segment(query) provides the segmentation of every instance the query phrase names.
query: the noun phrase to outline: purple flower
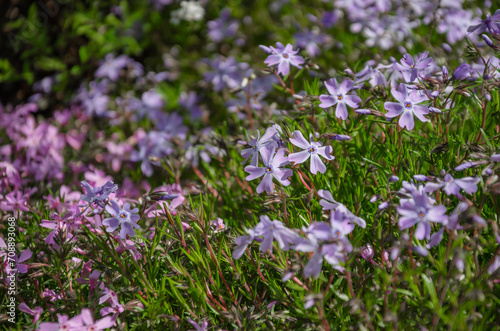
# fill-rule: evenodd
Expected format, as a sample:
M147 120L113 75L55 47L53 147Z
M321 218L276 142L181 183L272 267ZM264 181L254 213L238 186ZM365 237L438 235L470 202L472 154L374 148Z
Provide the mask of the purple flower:
M217 43L229 38L234 37L239 27L239 23L235 20L231 20L230 10L226 8L220 12L220 17L212 21L206 22L209 29L208 35L210 39Z
M415 61L410 54L406 53L401 60L401 64L397 63L394 64L394 68L402 73L404 77L407 82L412 82L416 80L420 72L428 67L432 63L432 58L428 58L428 51L416 56Z
M450 174L446 174L444 181L437 179L438 183L427 183L425 187L425 192L433 192L439 189L444 187L444 190L447 195L451 195L460 196L459 190L462 189L469 194L475 193L478 189L477 184L480 180L480 178L467 177L459 179L454 179Z
M110 79L112 81L117 81L120 75L122 69L123 69L133 60L125 55L121 55L115 58L112 54L107 54L105 61L102 62L100 66L95 73L95 77L101 78L105 77Z
M394 89L391 90L392 94L398 102L388 102L384 103L385 109L390 111L384 115L389 119L391 119L401 115L399 121L399 125L404 128L405 127L409 130L413 129L415 125L413 115L423 122L427 122L429 120L423 116L429 114L429 108L418 104L428 99L426 95L415 90L409 93L405 84L400 84L399 88L398 90Z
M332 195L329 191L322 189L318 191L318 195L322 198L319 203L323 208L323 210L340 211L343 215L343 217L348 219L352 221L362 228L366 228L366 221L363 219L355 215L347 209L347 207L341 203L335 201ZM332 221L336 216L335 212L331 212L330 217Z
M33 316L33 323L36 324L40 317L43 312L43 309L40 307L35 307L35 309L32 309L24 303L20 303L18 307L19 310Z
M495 13L491 16L490 17L490 13L488 13L486 19L482 20L481 19L479 24L470 26L467 30L469 32L475 32L478 34L482 33L486 31L492 34L496 34L500 32L500 9L499 9L495 11Z
M83 329L86 330L103 330L107 329L111 327L115 324L111 316L107 316L97 321L94 321L90 309L84 308L81 312L80 317L81 315L81 320L84 327Z
M244 253L248 245L252 243L256 235L253 229L249 229L246 231L250 234L243 236L241 236L235 239L235 244L237 245L233 251L232 256L235 259L239 259Z
M442 205L432 206L426 193L419 190L412 192L412 199L405 199L397 209L398 213L402 216L399 220L398 224L401 230L403 230L413 226L413 225L418 224L417 228L415 232L415 237L419 240L425 239L430 240L431 229L430 222L442 223L446 225L448 221L447 215L445 215L446 211L446 207Z
M263 62L269 66L278 65L278 74L285 76L290 72L290 64L296 67L301 68L301 64L303 64L304 60L302 56L296 55L300 50L293 50L293 46L288 43L286 47L280 42L276 42L276 48L270 45L270 49L274 52Z
M329 37L324 34L319 32L319 30L310 30L306 29L302 32L295 33L295 39L298 47L304 48L311 57L314 57L319 55L321 51L320 46L319 48L318 44L324 47L328 40L329 42Z
M310 143L306 140L300 131L296 130L294 133L294 138L289 139L291 143L300 148L304 150L300 152L293 153L288 156L288 160L294 164L298 164L302 163L311 158L310 166L310 170L312 174L317 174L317 172L325 173L326 167L323 163L319 156L320 155L328 160L333 160L335 157L331 155L332 151L332 146L322 146L322 142L314 142L313 136L314 135L310 134Z
M458 67L457 67L453 74L454 78L457 80L473 80L476 78L472 77L473 73L474 73L471 66L472 65L470 65L465 62L464 62Z
M140 218L140 216L136 214L139 210L136 208L130 210L130 203L125 203L122 209L115 200L111 200L111 205L106 205L106 211L114 217L109 218L105 218L102 222L103 226L104 225L109 227L105 230L108 232L114 232L121 224L120 238L125 239L128 233L131 237L135 235L135 229L139 229L141 227L136 223Z
M208 323L206 319L204 319L201 326L197 323L191 319L189 318L187 318L187 320L194 328L195 326L195 331L207 331L208 325Z
M331 95L322 94L319 99L322 103L318 106L322 108L327 108L337 104L336 111L336 117L344 120L347 119L348 114L346 104L354 109L358 107L361 100L360 96L354 95L347 95L348 92L354 88L354 82L346 78L339 87L336 80L332 78L328 81L329 82L325 81L325 85L328 91Z
M260 218L260 222L256 225L254 229L256 237L263 237L260 247L260 252L266 252L269 250L272 254L272 246L273 240L276 240L280 249L287 251L290 247L290 244L294 243L299 236L299 235L292 230L286 227L281 221L275 220L271 221L268 216L262 215Z
M283 169L281 167L289 163L288 158L284 156L285 150L281 149L275 154L276 147L269 149L266 147L261 147L260 152L265 167L258 167L250 165L243 170L251 174L245 178L249 181L264 176L263 180L261 182L257 187L257 193L261 193L265 190L268 194L274 192L272 177L276 178L282 185L287 186L291 183L287 178L293 174L292 169Z
M82 327L82 322L81 317L82 316L78 315L70 319L65 315L57 314L58 322L42 322L39 326L39 331L46 331L69 330L76 330Z
M86 194L81 195L80 199L89 203L90 204L95 203L102 207L104 206L103 201L107 199L111 193L115 193L119 186L115 184L111 181L106 182L102 187L98 187L94 188L86 181L82 181L81 186L86 190Z
M205 81L211 82L214 87L215 91L220 91L227 87L231 89L239 87L242 80L244 76L243 71L248 69L248 64L244 63L238 63L233 56L226 59L220 56L215 59L208 62L211 67L214 70L209 72L204 73L204 77Z
M266 130L265 134L260 139L260 132L261 131L257 130L257 138L251 140L248 144L253 147L241 151L241 156L245 158L242 164L247 162L251 158L250 165L254 166L258 166L258 157L261 147L268 147L273 146L277 147L276 142L272 138L276 135L277 131L275 127L273 126Z

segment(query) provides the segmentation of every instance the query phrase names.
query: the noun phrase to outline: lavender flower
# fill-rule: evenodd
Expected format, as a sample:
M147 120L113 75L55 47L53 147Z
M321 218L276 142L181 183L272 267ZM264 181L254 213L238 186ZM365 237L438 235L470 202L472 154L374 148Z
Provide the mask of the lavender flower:
M343 215L343 217L348 219L352 221L362 228L366 228L366 221L363 219L355 215L347 209L347 207L341 203L337 202L329 191L322 189L318 191L318 195L322 198L319 203L323 208L323 210L340 211ZM335 218L335 213L331 211L331 220Z
M425 192L433 192L439 189L444 187L444 190L447 195L451 195L460 196L459 190L462 189L469 194L475 193L478 189L477 184L480 180L480 178L467 177L459 179L454 179L450 174L446 174L443 181L437 179L438 183L427 183L425 187Z
M95 203L101 207L104 207L104 201L108 198L110 194L116 192L119 186L110 181L106 182L102 187L98 187L94 188L86 181L82 181L81 186L86 189L86 194L81 195L80 199L89 203L89 205L95 202Z
M264 216L260 216L260 221L254 229L256 237L263 237L260 247L260 252L265 252L270 251L272 254L272 245L273 239L277 241L279 248L286 251L290 249L290 244L294 243L299 236L299 235L290 229L285 226L281 221L275 220L271 221L268 216L262 215Z
M252 243L256 235L254 230L252 229L247 229L248 235L238 237L238 238L235 239L236 246L237 245L233 251L232 256L235 259L239 259L244 253L248 245Z
M109 227L105 230L108 232L113 232L121 225L120 237L125 240L128 233L131 237L135 235L135 229L139 229L141 227L136 223L140 218L140 216L136 214L139 210L136 208L130 210L130 203L125 203L121 209L115 200L111 200L111 205L106 206L106 211L114 217L103 219L102 224Z
M217 43L229 38L234 37L239 27L239 23L235 20L231 20L230 10L226 8L220 12L220 17L212 21L206 22L209 29L208 35L210 39Z
M277 147L277 144L272 139L277 133L276 127L272 126L266 130L265 134L260 138L260 132L261 131L257 130L257 138L251 140L248 144L253 147L246 149L242 150L241 155L245 159L242 164L246 163L251 157L250 165L254 166L258 166L258 157L261 147L269 147L273 146Z
M457 80L473 80L476 78L472 77L472 76L474 72L472 69L471 65L466 63L467 62L463 62L459 67L457 67L453 74L453 77Z
M415 234L415 237L419 240L425 239L430 240L431 229L430 222L442 223L446 225L448 221L448 217L445 215L446 211L446 207L442 205L432 206L426 193L419 190L412 192L412 199L404 200L402 203L397 209L398 213L402 216L399 220L398 224L401 230L403 230L413 226L413 225L418 224Z
M310 170L312 174L317 174L317 172L325 173L326 167L321 160L319 156L320 155L328 160L333 160L335 157L331 155L332 151L332 146L322 146L322 142L314 142L313 136L314 135L310 134L310 143L306 140L300 131L296 130L294 133L294 138L289 139L291 143L300 148L304 150L300 152L293 153L288 156L288 160L294 164L298 164L302 163L311 158L310 166Z
M325 81L325 85L328 91L331 95L322 94L319 99L322 103L318 106L322 108L327 108L337 104L336 110L336 114L337 118L346 119L348 114L346 104L354 109L358 107L361 100L358 95L347 95L348 92L354 88L354 82L346 78L339 87L336 80L332 78L328 81L329 82Z
M384 103L384 108L390 111L385 115L389 120L400 115L399 124L402 128L406 127L409 131L413 129L415 125L413 115L423 122L427 122L429 120L423 116L429 113L428 107L417 104L429 99L425 94L421 94L415 90L409 93L405 84L400 84L399 88L398 90L394 89L391 90L392 94L398 102L388 102Z
M413 82L418 76L420 72L428 67L432 63L432 58L428 58L428 52L425 52L417 56L415 60L413 58L410 54L406 53L401 60L401 64L397 63L394 64L394 68L402 73L404 77L407 82Z
M500 9L497 9L494 14L490 16L490 13L488 13L486 19L482 20L480 20L480 23L475 25L470 26L467 30L469 32L475 32L478 34L480 34L486 31L492 34L496 34L500 32Z
M296 67L301 68L301 64L303 64L304 60L302 56L296 55L300 50L293 50L293 46L288 43L286 47L280 42L276 42L276 48L272 46L269 47L273 53L267 57L267 59L263 62L270 66L278 65L278 74L285 76L290 72L290 64Z
M264 176L263 179L257 188L257 193L261 193L265 190L268 194L274 192L272 177L276 178L282 185L287 186L291 183L287 178L293 174L292 169L282 169L281 167L289 163L288 158L284 156L285 150L281 149L275 154L276 147L269 149L266 147L261 147L260 152L265 167L258 167L250 165L244 168L246 172L251 174L245 178L249 181Z

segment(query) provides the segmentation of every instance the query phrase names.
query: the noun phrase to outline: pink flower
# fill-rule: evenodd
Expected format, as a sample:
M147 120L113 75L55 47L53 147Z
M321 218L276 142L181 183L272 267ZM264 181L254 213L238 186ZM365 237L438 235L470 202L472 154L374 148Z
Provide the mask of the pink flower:
M310 170L312 174L317 174L317 172L325 173L326 167L321 160L319 156L320 155L328 160L332 160L336 157L330 155L332 151L332 146L322 146L322 142L315 142L311 133L310 138L310 143L306 140L300 131L296 130L294 133L294 138L290 138L290 142L296 146L303 149L301 152L293 153L288 156L288 160L294 164L298 164L302 163L311 158L310 166Z

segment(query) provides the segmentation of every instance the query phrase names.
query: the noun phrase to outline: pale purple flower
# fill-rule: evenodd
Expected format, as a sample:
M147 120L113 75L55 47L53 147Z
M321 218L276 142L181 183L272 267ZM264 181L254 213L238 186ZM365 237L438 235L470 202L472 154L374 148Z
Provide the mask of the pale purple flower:
M245 178L249 181L264 176L263 180L261 182L257 187L257 193L261 193L265 190L268 194L274 192L273 183L272 179L275 178L284 186L288 186L291 182L286 178L293 175L292 169L285 169L281 167L289 163L288 158L284 156L285 150L281 149L275 154L276 147L269 149L266 147L261 147L260 152L265 167L258 167L250 165L244 168L246 172L251 174Z
M436 183L427 183L425 187L425 192L433 192L439 189L444 187L444 190L447 195L451 195L460 196L460 188L469 194L475 193L478 189L477 184L480 180L480 178L467 177L458 179L454 179L450 174L446 174L444 181L438 179Z
M250 165L254 166L258 166L258 158L261 147L265 146L269 148L273 146L278 147L276 143L272 138L277 134L277 129L273 126L266 130L265 134L260 138L260 132L261 131L257 130L257 138L249 141L248 144L252 147L241 151L241 156L245 158L242 164L246 163L251 157Z
M226 227L222 218L217 218L217 219L212 221L211 224L215 229L216 232L224 230Z
M49 331L70 330L80 330L82 326L81 314L70 319L65 315L57 314L58 322L42 322L39 326L39 331Z
M432 63L432 58L428 58L428 52L425 52L417 56L415 60L413 58L410 54L406 53L401 60L401 64L397 63L394 64L394 68L399 71L402 72L404 77L407 82L411 82L415 81L418 77L420 72L427 68Z
M90 309L85 308L81 310L81 315L80 313L83 329L81 330L93 330L91 331L103 330L107 329L111 327L115 324L112 317L111 316L107 316L97 321L94 321Z
M442 223L446 225L448 222L448 218L446 214L446 207L442 205L435 206L431 204L429 198L425 192L421 192L419 190L412 192L412 199L405 199L397 209L398 212L401 216L398 223L401 230L404 230L418 224L417 228L415 232L415 237L419 240L425 239L430 240L431 229L430 222Z
M294 243L299 236L299 235L292 230L286 227L281 221L275 220L271 221L268 216L262 215L259 222L254 229L256 237L263 237L260 247L260 252L266 252L269 250L272 254L272 246L273 240L276 240L280 249L287 251L290 247L290 244Z
M475 32L478 34L485 32L485 31L494 34L500 33L500 9L497 9L493 15L487 14L486 19L482 20L479 19L480 23L472 26L468 27L467 31L470 32Z
M106 182L103 186L99 187L93 187L86 181L81 181L81 186L86 190L86 194L81 195L80 199L89 203L90 204L95 203L102 207L104 206L103 202L108 198L110 194L116 192L119 186L110 181Z
M476 78L472 77L474 73L472 69L471 65L466 63L467 62L464 62L456 68L453 74L453 77L457 80L473 80Z
M263 62L270 66L278 65L278 74L285 76L290 72L290 64L298 68L302 68L301 64L303 64L304 60L302 56L296 55L300 50L293 50L293 46L288 43L286 47L280 42L276 42L276 48L272 46L269 47L273 53L267 57L267 59Z
M398 102L385 102L384 106L389 112L384 115L389 119L395 118L400 115L399 124L400 126L409 130L413 129L415 125L413 115L423 122L427 122L429 120L424 115L428 114L429 110L427 106L420 105L418 104L429 99L426 95L415 90L408 94L408 90L405 84L400 84L399 89L397 90L393 88L391 92Z
M238 29L239 25L238 21L231 19L230 10L226 8L220 11L219 18L212 21L207 22L207 26L209 30L208 35L210 39L217 43L235 36Z
M125 55L121 55L115 58L112 54L107 54L105 59L95 73L95 77L101 78L105 77L110 79L112 81L117 81L120 75L122 69L123 69L133 60Z
M19 217L24 212L29 211L27 200L28 197L20 191L16 190L9 193L4 196L5 200L0 202L0 210L9 211L14 212L14 217Z
M239 259L244 253L248 246L248 245L252 243L256 235L254 230L253 229L249 229L247 230L248 234L249 235L241 236L235 239L235 244L237 245L233 251L232 256L235 259Z
M19 310L33 316L33 323L36 324L40 317L43 312L43 309L40 307L35 307L35 309L32 309L29 307L24 303L20 303L18 307Z
M207 331L208 325L208 323L206 319L203 319L202 325L201 326L197 323L191 319L189 318L187 318L187 320L194 328L195 326L195 331Z
M226 59L220 56L208 62L213 71L205 72L204 77L205 81L211 82L213 84L215 91L220 91L227 87L231 89L239 87L244 75L243 71L248 69L248 64L244 63L238 63L234 57L230 57Z
M300 131L296 130L294 133L294 138L289 139L291 143L300 148L304 150L300 152L293 153L288 156L288 160L294 164L298 164L302 163L311 158L310 165L310 169L311 173L315 174L319 171L321 173L325 173L326 167L323 163L319 156L321 156L328 160L333 160L335 157L331 155L332 151L333 151L331 146L322 146L322 142L315 142L312 134L310 134L310 141L308 142L304 137Z
M491 275L498 269L500 268L500 256L497 255L495 258L494 262L490 265L488 269L488 273Z
M324 210L339 211L342 213L344 218L351 220L359 226L365 229L366 225L366 221L350 212L345 205L336 201L330 192L326 190L320 189L317 194L322 198L319 202L323 209ZM330 217L332 220L335 216L335 213L331 212Z
M295 33L295 38L297 46L305 49L309 56L314 57L319 55L321 51L320 44L324 48L326 43L330 40L329 36L320 32L318 29L308 30L310 29L306 29L302 32Z
M108 232L114 232L121 224L120 238L125 239L128 233L131 237L135 235L135 229L139 229L140 227L136 222L141 218L137 214L140 209L136 208L130 210L130 203L125 203L122 209L115 200L111 200L109 205L106 206L106 211L114 217L104 219L102 224L109 227L105 230Z
M360 102L362 101L360 97L356 95L346 95L350 90L354 89L354 82L347 78L344 79L344 80L339 87L336 80L332 78L328 81L324 82L326 87L328 91L331 95L322 94L319 99L322 103L318 106L322 108L327 108L332 106L337 105L335 114L337 118L340 118L344 120L347 119L348 114L346 105L354 109L358 107Z

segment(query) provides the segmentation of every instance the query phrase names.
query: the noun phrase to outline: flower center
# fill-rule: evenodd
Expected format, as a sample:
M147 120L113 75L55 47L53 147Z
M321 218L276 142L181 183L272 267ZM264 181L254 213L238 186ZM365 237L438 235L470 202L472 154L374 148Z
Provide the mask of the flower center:
M449 179L448 182L451 183L452 183L452 179Z
M421 212L418 214L421 219L424 215L424 214L425 213Z
M343 95L339 94L338 97L338 99L339 101L343 99Z
M283 57L286 58L290 57L289 56L287 53L283 53Z
M271 165L269 165L267 166L265 171L267 172L265 173L272 173L273 170Z
M412 108L412 103L410 101L406 101L405 103L405 107L408 109Z
M124 219L126 218L126 214L125 213L121 213L120 216L123 220Z
M414 67L414 65L409 66L411 67L412 70Z
M312 154L316 152L316 151L315 147L311 146L310 145L308 149L309 153L311 153Z
M335 233L335 234L338 238L341 234L339 230L338 229Z

